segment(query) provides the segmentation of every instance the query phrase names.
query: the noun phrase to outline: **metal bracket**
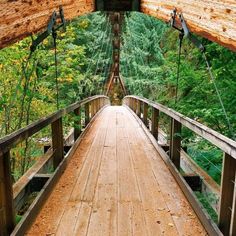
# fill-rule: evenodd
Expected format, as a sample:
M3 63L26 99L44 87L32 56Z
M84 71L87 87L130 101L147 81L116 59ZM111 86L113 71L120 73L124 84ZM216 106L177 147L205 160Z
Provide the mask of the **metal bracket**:
M181 12L178 16L177 14L177 10L175 8L171 16L170 24L173 28L178 30L181 33L179 34L183 34L183 36L187 38L202 52L206 51L205 50L205 47L203 45L198 39L198 38L193 35L190 31L187 25L185 20L184 19L183 15ZM183 28L179 28L176 24L177 17L179 17L179 22L180 20L181 26Z
M30 48L31 52L34 52L39 44L45 39L52 33L61 28L62 26L66 31L66 22L64 16L64 12L62 6L60 6L59 11L59 16L56 11L54 11L50 18L49 22L47 26L47 30L40 34L36 39L32 41L32 44ZM61 21L61 24L56 27L57 22L56 22L59 17Z

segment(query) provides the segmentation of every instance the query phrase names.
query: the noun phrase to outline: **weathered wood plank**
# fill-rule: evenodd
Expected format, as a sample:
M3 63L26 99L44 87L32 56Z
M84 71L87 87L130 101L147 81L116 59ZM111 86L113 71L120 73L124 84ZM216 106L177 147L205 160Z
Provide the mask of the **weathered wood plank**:
M29 226L35 218L43 204L46 200L48 195L51 191L53 189L55 194L61 188L63 189L63 193L66 191L71 191L77 178L76 176L80 173L80 167L86 157L86 154L94 140L96 128L91 130L90 127L94 125L96 126L96 122L101 122L99 118L95 120L97 121L92 120L90 124L88 125L67 155L67 158L64 158L62 164L58 167L56 171L39 194L24 216L20 223L17 225L12 234L17 236L26 235L42 235L42 231L37 226L33 228L34 232L33 234L27 234L25 233ZM68 195L64 194L58 196L57 194L53 195L52 193L52 202L56 204L52 204L50 203L44 207L48 210L46 211L54 214L49 217L43 212L39 220L43 225L47 225L50 229L55 231L58 225L63 213L66 206L65 202L68 201ZM70 178L65 179L57 184L55 188L53 187L65 170L65 169L69 172ZM77 152L77 153L71 161L70 160L77 148L79 144L86 146L86 149L82 147ZM55 215L59 220L58 222L54 220ZM57 202L60 202L60 206L59 208ZM66 169L67 164L70 166Z
M14 227L15 223L15 218L13 206L13 198L12 183L11 179L10 162L10 152L8 152L1 155L0 156L0 227L0 235L5 236L5 235L9 235L12 231Z
M166 1L160 0L141 0L141 11L149 15L153 16L166 22L170 22L171 14L175 8L178 13L182 13L186 21L191 32L196 33L196 34L209 39L231 49L231 50L236 51L236 1L232 0L224 0L220 1L216 0L197 0L199 1L191 0L170 0Z
M234 181L234 187L233 202L232 211L231 218L230 231L230 235L236 235L236 186ZM236 182L236 179L235 180Z
M148 125L148 104L144 102L143 103L143 121L146 126Z
M158 129L159 115L159 111L157 109L153 108L152 109L152 120L151 131L153 136L158 140Z
M161 159L156 151L150 149L150 144L139 124L124 107L108 107L98 116L99 122L91 127L97 134L95 138L89 135L84 137L73 158L71 158L67 168L48 199L31 228L26 234L27 236L52 234L61 235L69 234L73 236L78 235L143 235L160 235L165 232L166 235L178 235L175 224L172 212L176 207L185 208L188 203L182 193L178 203L175 196L175 201L168 211L165 202L171 188L175 190L171 193L171 197L178 187L173 188L173 178L169 172L167 167L165 167L166 174L171 180L165 188L165 198L160 187L160 182L165 185L166 178L160 174L159 180L155 176L152 169L151 160L157 158ZM190 219L186 225L191 225L191 232L201 232L204 236L205 232L197 218ZM187 208L185 211L185 219L189 217L188 213L194 214L192 210ZM181 228L185 227L186 222L183 219L178 226ZM146 156L145 146L149 146L150 155ZM86 158L82 158L81 153L82 148L86 154ZM83 141L90 138L90 145ZM182 206L182 200L186 200L186 205ZM158 162L156 166L158 172L160 172ZM136 135L139 128L140 135ZM57 202L61 202L59 208Z
M0 153L2 153L6 152L16 145L18 144L27 138L31 137L34 134L38 132L58 119L63 116L73 111L79 107L85 105L91 101L92 101L99 98L104 99L104 104L105 106L108 102L108 97L100 95L90 97L83 100L75 103L46 117L43 118L27 126L26 127L16 131L11 134L0 139Z
M52 123L51 128L52 126L52 138L53 156L53 164L55 170L58 165L59 165L64 157L64 146L63 133L63 129L62 118L61 118L56 121Z
M141 117L141 102L137 100L136 99L137 104L137 108L136 113L139 118Z
M218 235L223 235L217 226L211 219L204 209L199 203L196 197L192 192L190 188L182 176L176 168L173 163L169 161L169 157L165 151L162 148L156 141L155 139L150 133L149 129L144 125L140 125L151 142L153 146L158 152L175 179L178 185L188 200L195 212L208 234L213 236ZM175 211L179 217L180 210L178 207L183 207L187 209L184 205L181 204L177 207L176 201L176 197L174 193L173 195L174 188L172 188L172 194L169 194L169 190L170 188L167 183L167 179L171 177L167 175L165 169L160 165L156 163L156 171L165 179L162 183L164 183L165 187L168 186L167 194L165 199L167 203L169 197L174 198L169 203L173 204L171 212ZM190 215L192 221L194 218L191 213L184 222L184 227L180 223L179 228L180 232L184 230L188 230L185 232L189 232L189 228L185 228L187 222L190 223L191 232L194 235L201 235L198 233L194 233L195 230L200 230L205 236L205 232L199 228L192 229L195 224L193 221L192 223L187 220ZM149 159L154 159L150 154L149 155ZM147 144L145 147L149 149ZM185 235L185 233L181 234L179 235ZM178 210L176 212L176 206ZM183 214L183 218L186 216Z
M177 112L170 108L164 106L164 105L150 101L150 100L136 96L126 96L124 100L125 101L126 99L135 98L141 102L147 103L150 107L153 107L164 113L168 116L174 119L179 122L184 126L188 128L197 134L210 142L235 159L236 159L236 142L229 138L196 121L181 114Z
M80 107L76 109L75 109L74 113L75 117L74 126L74 140L76 140L79 136L81 133L81 109Z
M221 196L220 201L219 222L219 227L223 233L225 235L229 235L230 227L231 216L231 212L233 201L234 188L235 184L234 185L235 176L236 164L236 160L227 154L225 154L223 164L223 168L221 184Z
M87 123L88 125L90 119L89 112L89 104L87 104L89 103L85 104L84 108L85 112L85 126L87 126Z
M180 160L181 142L181 135L180 137L181 131L181 123L177 122L176 120L172 119L171 124L171 134L170 151L170 157L172 161L178 170L180 170Z
M73 0L60 0L48 1L44 0L40 1L36 0L26 0L4 1L6 0L0 2L0 29L1 33L0 38L0 48L4 47L34 33L38 32L43 29L45 29L51 15L55 10L58 12L59 6L63 6L65 17L67 21L81 15L94 11L95 7L95 1L89 0L81 0L77 1Z
M197 1L191 0L170 0L166 1L160 0L141 0L141 12L150 15L167 22L170 20L171 12L176 8L179 13L182 12L186 20L191 31L195 33L236 51L236 2L233 0L224 0L220 1L216 0L201 0ZM34 33L36 33L45 28L53 11L58 9L60 5L63 6L66 20L70 20L78 16L92 12L95 10L96 1L90 0L81 0L77 1L73 0L60 0L48 1L44 0L40 1L34 0L17 0L13 1L0 1L0 29L1 33L0 38L0 48L2 48Z

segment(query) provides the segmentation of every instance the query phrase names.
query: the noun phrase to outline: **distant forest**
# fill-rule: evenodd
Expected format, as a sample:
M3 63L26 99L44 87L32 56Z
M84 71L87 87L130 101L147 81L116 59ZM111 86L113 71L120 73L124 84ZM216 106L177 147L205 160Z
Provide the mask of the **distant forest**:
M230 129L212 81L206 69L206 64L200 51L191 44L188 40L184 39L181 57L178 96L176 101L177 79L177 73L179 38L178 33L162 22L143 14L133 12L124 14L122 30L121 63L121 73L129 93L142 96L173 108L183 114L196 120L229 137L234 138L232 130L236 130L236 82L235 78L236 72L236 54L220 46L205 39L200 39L206 47L206 54L209 59L218 89L231 125ZM57 110L56 98L57 90L55 76L54 45L51 37L45 40L29 58L32 39L30 37L0 51L0 79L1 83L0 90L0 136L2 137L37 120ZM91 95L102 94L104 86L110 72L112 53L112 38L111 27L106 14L100 12L77 18L69 23L66 31L59 31L57 39L58 83L59 107L62 108L74 102ZM222 152L212 146L190 132L183 129L183 145L194 160L202 167L219 183L221 175ZM41 147L34 144L31 139L13 149L12 154L12 169L16 180L33 164L41 152ZM46 138L49 130L44 130L37 138ZM166 132L164 123L163 128Z

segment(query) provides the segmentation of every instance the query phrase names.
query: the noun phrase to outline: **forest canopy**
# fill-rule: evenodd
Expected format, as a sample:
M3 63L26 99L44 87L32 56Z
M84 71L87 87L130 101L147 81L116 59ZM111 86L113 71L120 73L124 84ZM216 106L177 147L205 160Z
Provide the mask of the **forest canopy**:
M209 60L216 84L229 119L228 123L213 83L206 69L206 64L200 51L186 39L184 39L181 57L177 103L176 101L179 36L177 32L164 23L146 15L134 12L124 14L122 29L120 71L129 93L142 96L171 107L189 117L200 122L233 139L236 126L236 100L235 96L236 86L235 76L236 72L236 54L223 47L204 39L200 39L206 48L206 54ZM28 124L57 110L56 98L58 89L59 109L88 96L103 93L105 83L108 78L111 67L112 49L112 38L111 27L107 14L98 12L78 18L69 23L66 31L58 31L57 42L57 53L58 75L57 82L55 76L55 51L52 37L47 38L29 58L31 41L30 37L0 51L0 134L0 138ZM212 175L219 184L221 172L222 156L218 149L212 148L210 144L206 143L188 131L183 131L183 143L188 149L194 159ZM35 160L34 156L39 155L34 146L30 149L28 144L22 144L22 148L14 153L13 158L21 160L22 155L26 156L26 162L14 165L13 171L17 179ZM41 136L47 137L47 130ZM214 165L209 164L209 159ZM196 151L201 147L202 151Z

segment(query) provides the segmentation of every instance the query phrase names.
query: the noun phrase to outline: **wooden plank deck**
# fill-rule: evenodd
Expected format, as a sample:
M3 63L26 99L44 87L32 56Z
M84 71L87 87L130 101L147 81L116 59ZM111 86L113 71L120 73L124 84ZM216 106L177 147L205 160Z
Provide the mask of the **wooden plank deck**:
M115 236L136 235L134 236L155 235L206 235L205 231L165 164L145 134L139 123L125 107L111 106L104 109L96 119L83 139L60 179L26 235L80 235L99 235L103 236L108 235Z

